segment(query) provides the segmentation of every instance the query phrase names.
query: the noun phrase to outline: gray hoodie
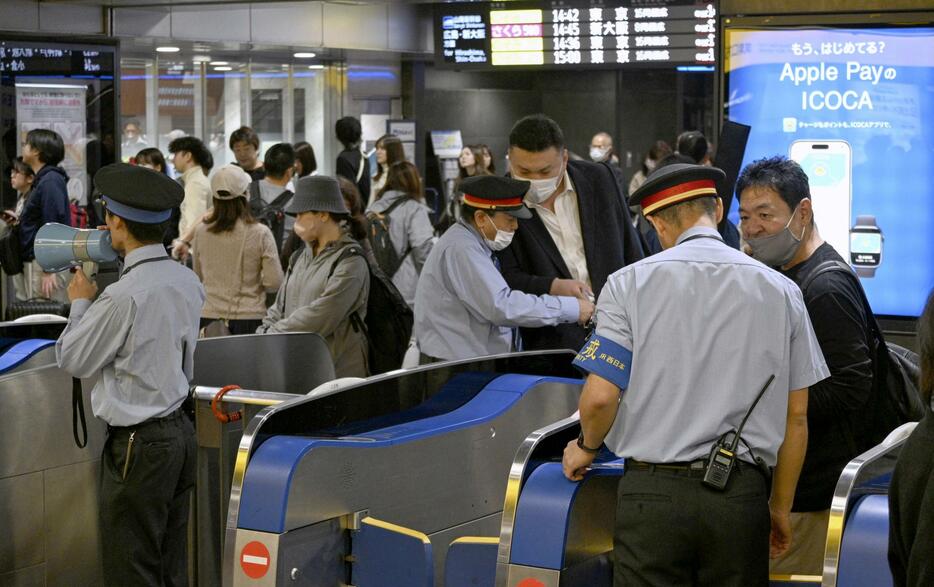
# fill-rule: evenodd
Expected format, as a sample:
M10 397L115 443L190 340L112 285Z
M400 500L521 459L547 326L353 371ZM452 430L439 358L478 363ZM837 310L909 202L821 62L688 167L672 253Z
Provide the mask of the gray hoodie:
M329 279L331 268L346 246L359 244L347 234L327 246L315 257L307 244L294 262L280 287L275 303L267 311L267 315L257 332L315 332L323 337L331 352L337 377L368 377L367 358L367 341L364 333L355 331L349 317L355 312L365 321L369 286L369 270L363 256L353 255L340 262Z
M390 239L396 251L400 256L409 251L395 275L391 276L394 284L410 307L414 307L416 286L423 266L435 242L434 231L429 218L429 208L424 204L410 198L403 192L390 190L370 206L367 211L381 214L400 198L409 199L395 208L389 215L389 229Z

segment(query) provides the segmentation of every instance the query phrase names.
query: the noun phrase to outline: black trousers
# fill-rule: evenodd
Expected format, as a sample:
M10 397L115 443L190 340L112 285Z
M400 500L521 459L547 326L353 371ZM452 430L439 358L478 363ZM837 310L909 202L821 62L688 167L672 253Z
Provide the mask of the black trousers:
M104 582L110 587L139 586L174 587L188 585L187 544L190 492L194 485L196 472L196 442L192 423L180 409L168 417L125 428L111 427L103 449L100 488L100 528Z
M764 476L757 468L740 464L733 471L726 490L720 492L702 485L702 471L654 469L646 470L627 470L619 483L616 524L614 540L614 587L662 586L669 587L682 586L743 587L768 586L770 517L768 507L769 490Z

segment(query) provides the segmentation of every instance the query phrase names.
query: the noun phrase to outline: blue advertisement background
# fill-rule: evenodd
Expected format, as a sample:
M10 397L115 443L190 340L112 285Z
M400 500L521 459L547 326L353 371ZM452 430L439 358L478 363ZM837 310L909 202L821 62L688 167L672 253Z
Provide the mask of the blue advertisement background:
M884 236L883 260L874 277L861 279L876 315L918 316L934 283L934 68L934 28L916 29L846 29L726 30L725 97L727 118L752 127L743 166L764 156L787 155L794 140L846 140L852 146L852 221L860 214L874 214ZM895 69L894 80L880 76L877 82L846 78L847 62ZM796 86L785 65L824 67L823 79L802 81ZM820 99L832 92L853 91L847 103L855 108L829 109ZM802 92L818 92L815 103L802 105ZM866 91L873 107L855 107ZM827 66L837 66L837 80L826 79ZM870 41L877 50L873 55L865 52ZM793 132L788 128L788 117L796 119ZM730 218L739 222L735 203ZM813 68L810 72L816 79L822 76Z

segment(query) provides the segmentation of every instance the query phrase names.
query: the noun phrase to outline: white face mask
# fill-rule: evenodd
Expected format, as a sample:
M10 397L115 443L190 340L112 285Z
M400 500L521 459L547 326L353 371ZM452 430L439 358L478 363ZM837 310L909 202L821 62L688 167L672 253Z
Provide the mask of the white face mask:
M501 251L510 245L513 239L515 232L504 231L498 228L494 222L494 227L496 230L496 234L493 240L488 239L483 235L487 244L492 251Z
M646 159L645 161L645 165L646 169L650 172L654 170L657 166L657 162L654 160L650 159Z
M517 179L531 182L531 189L526 198L533 203L539 204L545 201L555 192L560 181L563 176L563 172L551 178L541 179L529 179L520 177L517 175L512 176Z
M593 161L598 162L605 160L610 150L609 148L591 147L590 152L590 156Z

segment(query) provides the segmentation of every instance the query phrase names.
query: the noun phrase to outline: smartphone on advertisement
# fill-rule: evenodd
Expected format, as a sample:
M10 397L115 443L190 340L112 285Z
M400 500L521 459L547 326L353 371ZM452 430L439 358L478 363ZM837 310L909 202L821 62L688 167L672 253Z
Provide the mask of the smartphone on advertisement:
M814 140L799 140L793 142L790 148L789 157L800 164L808 177L815 220L822 239L832 245L845 260L850 260L850 234L852 210L852 149L848 142L841 140L818 141Z

